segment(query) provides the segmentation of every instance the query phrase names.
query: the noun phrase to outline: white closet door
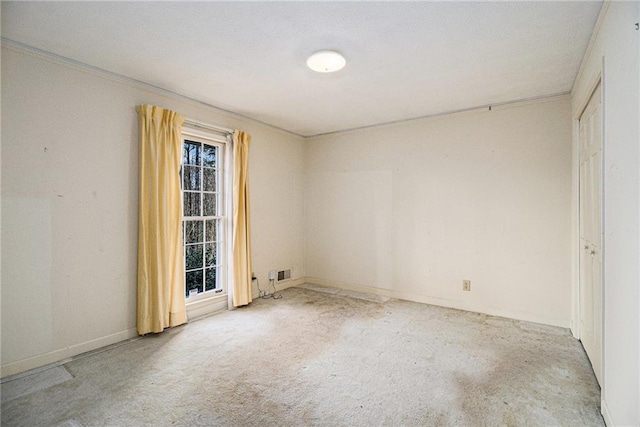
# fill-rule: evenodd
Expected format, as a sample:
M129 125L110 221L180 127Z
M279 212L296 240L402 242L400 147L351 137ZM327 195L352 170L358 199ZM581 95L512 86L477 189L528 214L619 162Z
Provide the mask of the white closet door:
M580 236L580 302L580 339L590 360L597 379L601 382L602 366L602 293L601 266L602 262L601 221L601 160L602 144L601 121L601 89L598 85L580 119L580 180L579 184Z

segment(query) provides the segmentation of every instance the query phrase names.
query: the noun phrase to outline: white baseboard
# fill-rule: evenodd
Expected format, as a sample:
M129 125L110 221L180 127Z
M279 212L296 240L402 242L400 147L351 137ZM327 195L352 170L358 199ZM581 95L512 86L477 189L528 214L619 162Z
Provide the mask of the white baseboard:
M607 426L613 426L615 425L613 421L604 397L602 397L601 400L601 413L603 417L604 421Z
M14 362L3 364L0 368L0 377L3 378L48 365L56 363L63 363L68 359L81 354L124 341L137 336L137 332L135 328L131 328L117 333L60 349ZM228 309L228 303L227 294L194 302L187 305L187 313L190 322L198 319ZM305 277L276 283L276 291L281 291L290 287L299 285L305 282ZM253 298L259 298L257 294Z
M570 324L570 319L560 319L547 317L528 312L500 308L465 302L427 296L420 294L361 285L333 281L311 277L305 277L305 283L323 286L338 288L410 301L474 312L543 324L568 328Z
M430 297L418 294L354 284L333 281L310 277L302 277L276 283L276 291L281 291L285 289L307 283L323 286L333 287L422 303L510 318L564 327L568 327L570 323L542 317L529 313L483 306L462 302ZM25 359L0 366L0 374L2 378L61 361L83 353L91 351L129 339L137 336L136 328L132 328L120 332ZM225 296L194 302L187 307L189 318L192 320L227 309L227 300ZM605 421L609 426L613 424L603 399L602 411ZM256 299L260 296L255 293L252 298Z
M134 337L138 336L137 332L135 328L131 329L53 351L4 365L0 366L0 377L3 378L34 369L57 363L62 363L75 356L91 351L127 340ZM187 313L189 321L193 321L198 319L227 309L228 302L226 293L225 295L206 299L194 302L187 305Z
M131 328L114 334L77 344L25 359L3 365L0 368L0 377L5 377L18 374L33 369L54 363L63 361L72 357L129 339L138 336L137 332L135 328Z
M575 339L579 339L579 332L577 326L577 322L574 321L574 319L571 319L569 327L572 335Z
M300 285L306 282L305 277L299 277L301 278L293 279L276 283L276 287L277 291L281 291L288 288Z

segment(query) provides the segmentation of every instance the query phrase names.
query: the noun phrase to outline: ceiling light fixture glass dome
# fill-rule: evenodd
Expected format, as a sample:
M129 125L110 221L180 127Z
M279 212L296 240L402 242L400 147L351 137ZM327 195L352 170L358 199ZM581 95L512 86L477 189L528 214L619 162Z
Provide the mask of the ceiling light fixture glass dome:
M308 67L317 72L326 73L338 71L342 69L346 64L346 60L339 52L330 50L322 50L316 52L308 58L307 63Z

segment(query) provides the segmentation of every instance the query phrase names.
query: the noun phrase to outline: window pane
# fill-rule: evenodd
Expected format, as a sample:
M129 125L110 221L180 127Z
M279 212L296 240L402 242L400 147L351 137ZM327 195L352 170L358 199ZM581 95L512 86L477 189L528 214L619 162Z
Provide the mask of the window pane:
M203 221L185 221L185 243L198 243L203 241Z
M214 193L205 193L204 195L203 193L204 201L204 216L212 216L216 215L216 194Z
M185 280L186 284L186 296L188 297L191 290L197 290L198 293L203 292L203 270L195 270L197 271L186 272Z
M183 204L183 225L185 264L186 296L193 295L208 291L219 292L223 291L223 284L217 281L218 268L224 268L218 264L222 261L217 256L217 249L224 243L218 240L224 236L224 229L218 229L224 226L225 222L218 219L206 219L202 217L220 216L219 205L224 200L217 197L225 197L218 192L224 190L220 184L220 169L223 158L224 148L190 140L183 140L183 156L180 177L182 186ZM199 217L196 221L188 218Z
M206 223L206 241L208 242L212 242L216 240L217 228L217 220L207 220Z
M193 216L201 216L200 199L201 193L185 192L183 193L184 203L184 217Z
M210 244L206 244L206 251L205 266L213 266L217 264L216 244L214 243L208 243Z
M194 166L184 166L183 171L183 190L193 190L198 191L200 190L201 174L201 168Z
M190 165L200 165L201 149L201 144L196 142L186 141L185 140L183 148L183 164Z
M216 172L218 172L214 169L204 169L203 173L204 173L203 191L216 191Z
M217 153L217 148L215 147L205 145L204 147L203 164L205 166L212 167L216 167Z
M185 258L186 256L185 263L186 269L190 269L201 268L203 264L203 247L202 243L197 245L187 245L185 249Z
M215 267L206 269L206 289L207 291L211 290L216 289L217 285L216 268Z

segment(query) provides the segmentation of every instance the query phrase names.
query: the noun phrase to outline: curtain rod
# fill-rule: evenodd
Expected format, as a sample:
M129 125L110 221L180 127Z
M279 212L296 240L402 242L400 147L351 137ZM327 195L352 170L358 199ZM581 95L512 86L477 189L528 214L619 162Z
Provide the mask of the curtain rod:
M186 118L184 124L191 126L223 133L225 134L232 135L235 131L235 130L228 128L223 127L204 123L194 120Z

